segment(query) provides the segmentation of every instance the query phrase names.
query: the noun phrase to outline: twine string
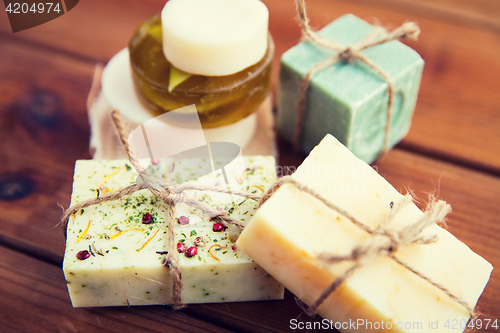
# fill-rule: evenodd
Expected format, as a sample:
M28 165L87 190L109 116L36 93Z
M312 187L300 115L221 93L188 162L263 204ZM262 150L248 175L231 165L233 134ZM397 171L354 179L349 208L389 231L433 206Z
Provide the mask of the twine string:
M165 204L169 207L167 223L168 251L166 258L163 263L165 266L169 267L169 271L173 281L172 299L174 305L174 309L178 309L182 307L181 291L183 286L182 277L178 256L175 250L175 206L174 199L170 195L170 191L167 187L159 191L159 185L157 181L146 173L144 169L140 164L135 154L130 148L125 129L118 110L112 110L111 115L121 143L132 165L137 172L145 187L154 195L162 199Z
M395 88L390 76L372 61L360 52L366 49L395 40L408 39L416 40L420 32L419 27L413 22L406 22L381 38L366 38L354 45L345 47L331 40L324 38L310 28L305 6L305 0L295 0L298 19L302 30L303 36L316 44L332 50L336 51L338 54L317 63L306 73L300 84L299 93L299 97L297 105L297 113L294 130L292 138L292 143L295 149L299 151L300 145L300 139L302 132L302 126L305 115L305 108L306 94L312 78L315 74L340 61L347 62L352 62L358 60L366 64L388 84L388 104L382 151L384 153L388 150L389 144L389 136Z

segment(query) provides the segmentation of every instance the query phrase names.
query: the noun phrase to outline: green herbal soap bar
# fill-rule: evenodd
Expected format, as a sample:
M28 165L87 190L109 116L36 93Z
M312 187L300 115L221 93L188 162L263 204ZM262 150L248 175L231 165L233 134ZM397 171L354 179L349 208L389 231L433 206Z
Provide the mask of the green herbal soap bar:
M66 249L63 268L73 307L168 304L172 304L172 281L168 268L162 265L164 251L168 251L167 229L168 207L146 189L118 200L88 207L75 213L68 222ZM251 259L233 245L236 240L235 227L217 232L213 231L214 221L210 221L210 217L181 203L176 206L175 239L187 249L196 246L197 254L189 258L183 253L178 253L181 267L183 284L182 303L199 303L283 299L284 288ZM81 160L76 162L71 204L95 197L98 189L100 193L116 190L135 183L137 175L126 160ZM242 185L237 189L256 194L264 192L276 180L274 158L265 156L244 157L245 170L236 177L236 183ZM252 200L221 193L194 191L185 191L186 195L197 199L210 206L222 209L231 216L245 223L255 210L256 203ZM162 163L153 167L155 174L162 175L167 168L170 176L181 179L189 178L198 166L191 160L182 160L167 165ZM205 185L225 185L224 178L221 172L216 171L189 182Z
M388 97L388 84L368 66L360 61L345 63L340 61L316 73L312 78L306 96L304 117L301 124L300 149L307 154L327 133L332 134L358 157L370 164L382 151L387 117ZM418 53L399 41L393 41L372 47L361 52L390 76L395 87L395 92L388 146L393 147L409 132L413 112L416 103L424 62ZM295 128L300 82L313 65L338 53L305 40L283 54L281 61L278 113L278 127L284 137L291 141ZM374 28L368 23L353 15L344 15L323 28L318 34L345 46L350 46L366 38Z

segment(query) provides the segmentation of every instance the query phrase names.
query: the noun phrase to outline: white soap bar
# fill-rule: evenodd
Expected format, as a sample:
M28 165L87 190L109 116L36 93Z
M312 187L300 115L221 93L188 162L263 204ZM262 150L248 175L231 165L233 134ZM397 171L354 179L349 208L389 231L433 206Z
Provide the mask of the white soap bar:
M177 68L189 73L208 76L221 76L234 74L260 61L266 53L268 42L268 9L260 0L170 0L166 4L161 14L163 38L163 51L167 59Z
M327 265L317 259L319 253L348 254L358 245L369 238L368 233L362 230L345 217L327 207L323 203L289 184L285 184L258 210L238 239L237 245L273 276L304 302L311 305L331 283L354 264L349 262ZM317 310L320 315L339 324L342 332L379 332L381 327L391 332L462 332L470 315L465 308L451 299L442 291L387 257L378 257L375 261L355 271ZM402 195L368 165L357 158L331 135L327 135L311 153L293 175L295 179L311 187L338 207L344 210L366 225L375 228L389 212L392 206L402 200ZM395 256L433 281L442 285L474 307L490 276L493 267L447 231L436 225L423 230L425 234L438 235L438 242L425 245L413 245L399 249ZM421 218L423 214L414 204L409 204L398 213L393 225L404 226ZM352 321L360 326L351 326Z
M172 281L168 268L162 265L163 251L167 251L167 229L168 207L146 189L118 200L88 207L77 212L69 219L63 268L73 307L166 304L172 304ZM175 217L186 216L190 221L187 225L175 224L176 241L184 244L186 249L193 247L196 237L203 237L205 244L197 248L197 254L189 258L178 252L183 280L182 303L226 302L275 299L283 298L284 288L251 259L234 246L233 229L229 228L221 232L213 232L214 223L205 215L183 204L177 204ZM101 193L118 189L135 183L137 175L125 160L81 160L76 163L71 204L97 196L96 189L100 188ZM248 169L238 175L237 184L242 184L239 189L256 194L264 192L275 180L275 166L273 157L253 156L243 158ZM186 196L197 198L209 206L221 208L231 216L245 223L254 212L256 203L252 200L239 197L232 198L226 194L210 192L186 191ZM170 177L184 179L196 171L197 165L188 159L168 164ZM224 176L218 171L191 181L195 184L212 185L224 185ZM149 212L152 218L149 224L143 223L143 216ZM165 164L159 164L155 170L162 175Z

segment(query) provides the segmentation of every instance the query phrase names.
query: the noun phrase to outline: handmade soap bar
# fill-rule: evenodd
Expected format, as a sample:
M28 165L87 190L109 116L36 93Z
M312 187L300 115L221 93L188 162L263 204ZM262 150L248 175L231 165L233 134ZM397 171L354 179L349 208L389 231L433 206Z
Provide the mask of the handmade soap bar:
M266 52L268 43L268 19L269 15L267 7L259 0L169 0L162 11L163 51L168 60L176 67L186 72L206 76L221 76L234 74L260 61Z
M304 302L311 305L331 283L353 265L351 261L328 265L318 259L320 253L346 255L370 236L344 216L329 208L317 199L289 184L285 184L257 211L238 239L237 246ZM328 297L318 309L318 313L325 318L342 323L355 322L361 324L356 328L343 326L342 332L379 332L381 327L391 332L431 332L463 331L469 317L467 310L439 289L385 255L354 271L333 294ZM365 163L357 158L332 136L328 134L311 153L293 175L295 179L305 184L365 225L374 228L380 223L393 207L402 200L402 196L388 182ZM455 295L474 307L490 276L493 267L447 231L435 224L422 231L426 235L437 235L439 241L429 244L415 244L400 248L394 253L397 258L433 281L447 288ZM405 206L395 217L394 226L403 227L420 219L424 214L412 203ZM430 329L429 324L437 322L439 329ZM449 325L457 320L458 325Z
M328 133L332 134L356 155L367 163L371 163L382 151L387 117L388 97L388 84L368 66L360 61L345 63L341 61L320 71L313 76L307 91L303 120L301 124L300 149L307 154ZM361 52L390 76L395 88L395 93L388 147L392 147L404 137L410 129L412 115L416 103L424 62L415 51L398 41L393 41L368 48ZM286 52L281 58L280 83L278 101L278 122L279 130L285 138L292 140L296 124L300 83L304 75L317 63L338 53L307 41L302 42ZM322 29L320 35L347 47L369 37L373 27L366 22L352 15L344 15Z
M165 304L172 304L172 281L168 268L162 265L163 254L167 249L167 229L168 207L146 189L118 200L87 207L74 214L68 222L67 239L63 268L73 307ZM235 246L236 228L215 228L212 220L201 212L181 203L176 206L176 242L183 252L179 254L183 282L182 303L198 303L282 299L284 288L251 259ZM96 160L83 160L76 163L71 204L95 197L98 190L102 193L122 188L135 183L137 175L125 160L102 161ZM244 157L246 169L236 180L236 184L242 184L240 190L256 194L265 191L275 180L274 158L262 156ZM185 191L186 195L196 198L207 205L222 209L231 216L245 223L255 210L255 204L252 200L221 193L194 191ZM163 163L151 168L160 176L167 169L170 178L179 179L191 178L192 172L196 172L197 164L188 160L183 160L167 165ZM215 172L190 181L191 183L214 186L225 185L222 172Z

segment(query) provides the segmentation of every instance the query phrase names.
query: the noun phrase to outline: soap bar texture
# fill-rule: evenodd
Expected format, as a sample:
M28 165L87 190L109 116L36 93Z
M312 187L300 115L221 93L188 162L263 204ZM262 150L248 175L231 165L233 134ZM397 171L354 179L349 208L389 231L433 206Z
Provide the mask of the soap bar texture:
M172 279L168 268L163 265L164 252L168 250L167 229L168 207L146 189L120 199L81 209L69 219L63 269L72 303L74 307L172 304ZM284 288L243 252L233 245L239 232L234 226L215 232L213 221L201 211L180 203L175 206L176 221L175 226L176 241L184 245L186 251L195 246L198 252L189 258L183 253L178 253L182 275L182 302L186 304L277 299L283 298ZM95 197L97 189L102 193L119 189L135 183L137 175L126 160L82 160L76 162L71 204ZM242 184L238 190L256 194L263 193L275 180L275 165L273 157L261 156L244 157L245 170L233 183ZM184 191L188 197L196 198L211 207L221 209L234 218L245 223L255 210L255 201L222 193L195 191ZM182 160L167 164L149 167L159 175L163 174L165 165L170 178L188 179L197 166L192 160ZM217 171L187 182L196 185L217 186L225 184L222 172ZM145 161L141 161L145 168L149 164Z
M289 184L285 184L261 207L248 223L237 242L237 246L246 253L306 304L312 305L325 289L354 264L349 261L328 265L318 259L320 253L347 255L369 238L369 234L356 225L346 217L331 209L317 199ZM468 311L442 291L387 256L382 256L356 270L322 303L317 312L323 317L336 322L370 322L379 330L363 325L356 329L342 327L342 332L380 332L381 326L392 332L462 332L469 318ZM357 158L345 147L329 134L311 153L292 176L301 183L306 184L335 205L369 227L375 228L404 197L368 165ZM433 281L447 288L474 308L490 276L493 267L447 231L435 224L423 230L423 235L437 235L437 242L429 244L415 244L399 248L394 254L397 258ZM422 218L423 213L412 203L407 205L396 215L392 225L401 228ZM429 324L438 321L438 329L429 329ZM456 320L460 325L443 326Z
M365 64L358 60L353 63L338 62L313 75L306 94L304 117L301 124L300 149L307 154L317 145L326 134L332 134L357 156L369 164L382 152L388 108L388 85L382 77ZM399 142L409 131L419 89L424 62L417 52L398 41L393 41L372 47L361 52L390 76L395 88L394 105L393 103L388 149ZM303 78L315 64L338 53L308 41L304 41L285 52L281 60L278 103L278 129L286 139L292 140L296 124L300 84ZM374 27L357 17L349 14L342 16L325 27L319 32L321 36L346 47L355 44L369 36Z
M171 0L166 3L161 15L163 36L163 51L168 60L176 67L188 73L209 76L221 76L234 74L260 61L266 52L268 44L268 21L269 15L267 7L259 0Z

